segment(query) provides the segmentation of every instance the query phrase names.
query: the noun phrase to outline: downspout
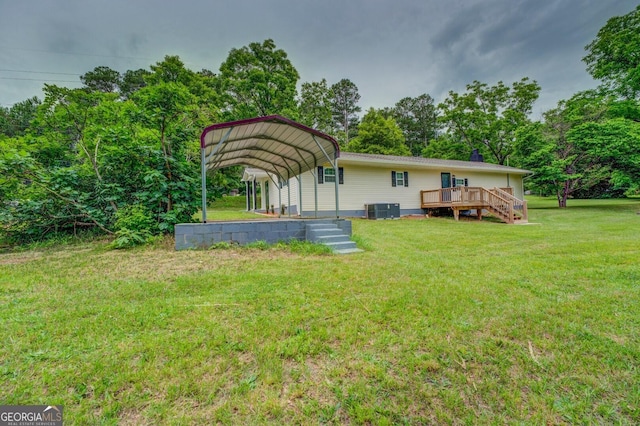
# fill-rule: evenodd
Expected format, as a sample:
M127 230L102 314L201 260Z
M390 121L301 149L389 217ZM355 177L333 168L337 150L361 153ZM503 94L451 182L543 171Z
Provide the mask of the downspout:
M522 184L522 195L524 201L525 192L524 187L524 181L525 179L533 177L536 174L533 172L531 172L531 174L524 176L523 177L521 182Z

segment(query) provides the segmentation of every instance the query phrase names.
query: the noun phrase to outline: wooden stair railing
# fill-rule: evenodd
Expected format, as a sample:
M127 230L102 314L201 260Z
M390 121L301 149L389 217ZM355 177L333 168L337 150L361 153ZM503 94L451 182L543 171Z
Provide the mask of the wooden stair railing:
M488 190L484 188L482 188L483 195L487 201L486 209L493 214L505 222L510 224L514 223L514 207L513 201L506 198L501 195Z
M504 198L513 202L514 214L518 215L518 219L524 221L528 221L528 214L527 201L519 199L500 188L493 188L491 191L499 195Z

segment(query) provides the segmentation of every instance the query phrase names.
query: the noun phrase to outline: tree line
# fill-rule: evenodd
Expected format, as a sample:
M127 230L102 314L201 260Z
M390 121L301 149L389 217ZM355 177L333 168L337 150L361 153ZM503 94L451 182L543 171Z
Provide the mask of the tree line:
M45 83L43 100L34 97L0 110L0 238L9 242L35 241L53 235L86 232L113 234L116 247L140 243L158 234L171 232L175 223L191 221L199 206L199 133L209 124L277 113L336 137L344 151L466 160L475 148L490 162L525 168L536 173L526 181L529 189L543 195L556 195L560 206L565 208L568 197L614 197L640 193L640 6L627 15L611 18L586 48L587 72L603 83L597 89L578 93L543 114L543 120L533 122L529 116L542 88L527 77L510 84L471 82L463 93L452 92L439 104L428 94L403 98L392 107L368 110L360 117L358 86L347 78L331 84L325 80L299 83L300 76L286 54L271 39L232 49L217 73L208 70L192 71L176 56L168 56L148 69L128 70L123 73L101 65L81 76L82 88L71 89ZM241 171L238 167L211 172L207 184L214 197L240 187Z

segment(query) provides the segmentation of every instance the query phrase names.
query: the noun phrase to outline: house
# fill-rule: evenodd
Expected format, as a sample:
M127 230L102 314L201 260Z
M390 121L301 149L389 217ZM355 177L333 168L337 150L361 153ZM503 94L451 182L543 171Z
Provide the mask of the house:
M245 244L256 241L273 242L292 239L316 241L328 245L337 253L350 253L360 251L351 240L351 222L344 217L382 217L397 217L401 215L420 214L435 208L451 208L457 220L461 211L475 211L480 219L485 210L508 223L527 219L526 202L522 200L523 191L522 180L529 171L482 162L482 157L475 152L470 161L457 161L341 152L337 141L330 136L281 116L272 115L216 124L206 127L201 135L202 222L175 225L176 250L204 247L223 241ZM227 221L207 221L207 170L214 170L237 165L246 166L243 179L247 185L247 210L267 211L297 218L273 220ZM261 195L259 206L257 194L259 186Z
M340 217L366 217L370 212L368 206L398 204L399 215L423 214L431 208L451 207L457 219L460 210L476 210L480 217L485 210L512 224L514 218L526 218L526 204L523 200L523 178L532 172L526 170L482 162L475 156L476 161L461 161L341 152L339 157L338 174L329 163L317 167L288 180L284 181L269 173L255 168L246 168L243 178L254 197L248 197L248 209L265 212L270 211L305 217L335 216L337 201ZM255 189L260 186L260 205L256 205ZM512 211L508 211L510 203Z

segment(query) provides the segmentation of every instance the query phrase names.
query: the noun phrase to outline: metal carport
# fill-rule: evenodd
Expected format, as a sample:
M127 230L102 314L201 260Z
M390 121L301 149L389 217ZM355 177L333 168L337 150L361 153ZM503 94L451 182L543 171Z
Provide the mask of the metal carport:
M206 187L206 171L237 165L253 167L263 170L280 181L287 181L295 176L298 180L299 202L299 212L302 212L302 182L299 175L309 170L315 176L317 167L328 162L337 171L340 152L338 143L332 137L313 129L278 115L272 115L217 124L205 128L201 135L202 212L203 222L207 222L206 213L207 202ZM335 199L336 217L339 217L339 192L338 179L335 179ZM315 209L317 217L317 176L314 180L315 192Z

